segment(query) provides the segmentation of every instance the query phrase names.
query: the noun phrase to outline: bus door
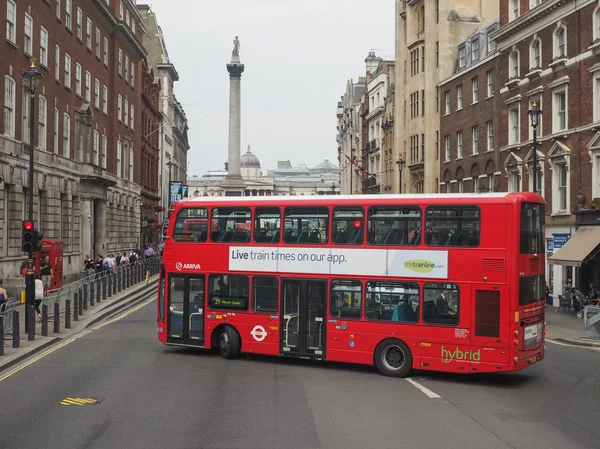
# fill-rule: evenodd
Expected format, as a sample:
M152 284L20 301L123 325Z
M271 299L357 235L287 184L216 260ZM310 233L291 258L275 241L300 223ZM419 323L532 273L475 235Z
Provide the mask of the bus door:
M479 364L490 364L494 366L509 363L510 353L513 338L509 334L510 304L509 289L506 285L478 284L472 286L472 294L471 333L470 337L471 353L471 371L477 371ZM482 366L480 370L486 369Z
M325 319L326 305L326 281L318 280L282 279L281 302L281 326L280 330L281 340L281 354L301 357L320 358L325 358L325 336L326 324Z
M169 275L169 282L168 309L167 333L167 343L181 344L197 346L204 346L204 317L205 277L202 275L185 276L187 275Z

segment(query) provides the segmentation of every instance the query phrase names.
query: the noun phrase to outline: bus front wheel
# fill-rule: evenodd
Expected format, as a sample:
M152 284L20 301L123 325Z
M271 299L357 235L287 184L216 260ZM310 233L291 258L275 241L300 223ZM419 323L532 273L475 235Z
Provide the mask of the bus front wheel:
M400 340L396 339L386 339L377 346L374 357L376 366L382 375L393 377L404 377L412 370L412 354L408 346Z
M237 332L232 326L225 326L221 331L219 338L219 350L222 357L226 359L234 359L238 357L240 353L241 345L239 334Z

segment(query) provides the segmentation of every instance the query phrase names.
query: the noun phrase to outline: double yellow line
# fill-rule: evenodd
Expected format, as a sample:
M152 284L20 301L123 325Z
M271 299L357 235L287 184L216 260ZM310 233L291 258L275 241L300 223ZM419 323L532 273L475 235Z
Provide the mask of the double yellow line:
M18 366L1 375L0 373L0 382L1 382L20 371L56 351L66 346L76 340L76 338L68 338L57 345L47 350ZM141 304L114 318L91 329L95 330L99 329L109 324L115 323L151 303L155 301L153 297L152 299L145 301Z

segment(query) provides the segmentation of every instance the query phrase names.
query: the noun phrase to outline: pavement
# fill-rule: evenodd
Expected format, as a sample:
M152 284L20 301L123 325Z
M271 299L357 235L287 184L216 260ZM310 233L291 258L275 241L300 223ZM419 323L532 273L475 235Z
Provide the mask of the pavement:
M590 338L585 336L584 320L577 318L574 312L560 311L558 307L548 306L546 309L546 315L547 331L546 338L568 344L587 347L596 347L600 348L600 340Z
M417 372L409 380L383 377L372 367L255 356L226 361L213 352L163 346L156 338L156 308L147 301L110 320L95 325L7 371L0 372L0 396L2 400L0 448L33 448L138 449L159 448L194 449L427 449L598 449L600 445L600 350L548 343L545 360L517 373L465 375Z
M20 335L18 348L13 348L12 335L5 335L4 355L0 356L0 376L2 371L15 364L62 340L70 338L90 326L96 323L144 300L150 295L157 291L158 275L149 278L148 284L143 281L128 288L92 306L88 304L88 309L75 321L71 316L71 329L65 329L64 310L64 299L61 300L60 332L54 333L53 316L53 303L48 305L49 318L48 323L48 336L42 336L42 324L36 321L35 338L32 342L28 340L28 336L25 332L25 305L20 303L17 309L19 313L19 331Z

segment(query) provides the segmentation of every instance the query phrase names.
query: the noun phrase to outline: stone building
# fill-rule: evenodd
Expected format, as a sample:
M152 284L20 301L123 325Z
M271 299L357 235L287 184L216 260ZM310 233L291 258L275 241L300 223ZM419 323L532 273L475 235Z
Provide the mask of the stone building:
M159 215L163 210L159 188L160 140L160 130L162 126L162 114L160 110L159 98L161 89L160 80L155 79L153 69L148 67L147 60L143 59L141 67L142 75L142 120L141 125L142 129L141 138L142 143L141 150L140 180L142 207L141 241L143 247L150 243L157 243L160 226Z
M297 167L293 167L290 161L279 161L277 169L269 170L266 174L262 174L260 162L257 156L253 154L249 146L246 153L241 156L240 163L240 171L245 188L243 196L278 196L299 195L303 196L340 194L340 168L327 160L312 168L301 165ZM227 185L225 181L228 170L224 170L212 170L201 176L192 176L188 178L189 196L225 196Z
M593 199L600 197L600 36L600 7L597 0L568 0L524 1L500 0L500 29L492 35L499 47L497 86L500 96L497 100L496 114L498 118L497 139L502 175L499 181L499 189L512 191L533 190L533 164L532 133L528 111L535 100L543 112L539 130L538 163L538 192L546 198L547 277L548 282L555 299L570 285L579 286L585 294L589 281L600 285L600 262L595 256L600 239L600 227L579 235L577 229L580 224L598 223Z
M441 143L440 153L441 193L455 193L472 192L479 193L496 191L501 174L499 156L495 142L495 131L497 112L495 108L497 95L495 79L496 75L498 55L495 42L490 36L500 26L498 18L486 24L458 45L454 74L440 83L440 131Z
M347 82L346 91L338 105L337 117L338 121L337 127L338 159L340 166L340 189L342 194L351 194L358 193L361 176L356 166L356 163L362 147L361 119L360 114L361 102L361 98L364 93L366 85L366 78L360 77L356 83L352 79Z
M407 163L403 167L403 192L412 193L420 192L433 193L438 191L439 177L439 146L440 142L439 83L453 74L459 44L484 24L498 15L498 2L490 0L396 0L396 52L395 59L397 66L395 87L394 153L392 160L401 159Z
M187 177L187 152L189 148L187 134L188 128L186 115L174 92L174 83L179 80L179 75L169 56L164 37L155 13L151 11L150 5L140 4L137 7L147 31L143 38L143 43L148 53L148 64L154 71L154 76L160 80L161 88L159 102L163 120L159 133L159 150L160 154L159 175L159 182L162 208L168 209L168 187L170 181L184 181ZM159 217L160 223L165 219L164 214L160 213Z
M75 0L67 2L44 2L29 0L6 0L0 10L0 22L5 28L5 39L0 48L0 81L4 94L1 98L0 119L0 211L2 229L0 233L0 277L10 286L20 286L19 266L24 257L21 251L21 220L27 216L26 194L33 188L35 221L46 237L63 240L65 254L63 268L66 276L82 272L85 254L100 255L134 249L139 245L140 188L139 183L141 97L139 63L146 54L141 42L144 28L133 0L107 2ZM29 97L23 88L20 73L30 67L30 57L36 58L38 67L44 77L38 86L35 101L35 169L33 186L28 185L29 137Z

